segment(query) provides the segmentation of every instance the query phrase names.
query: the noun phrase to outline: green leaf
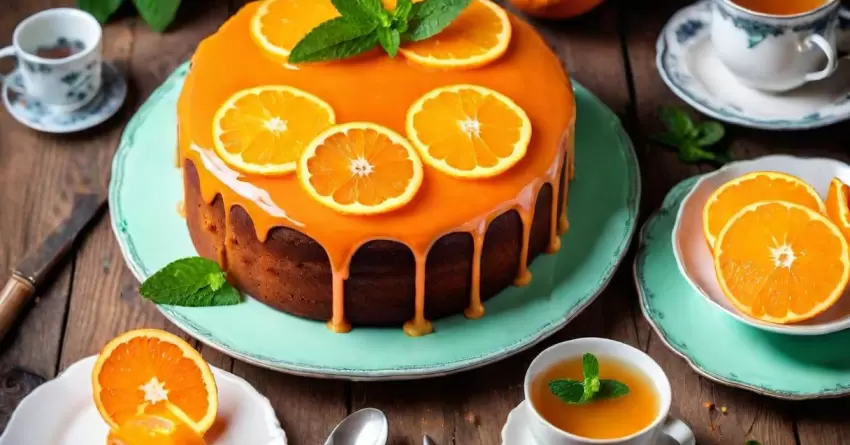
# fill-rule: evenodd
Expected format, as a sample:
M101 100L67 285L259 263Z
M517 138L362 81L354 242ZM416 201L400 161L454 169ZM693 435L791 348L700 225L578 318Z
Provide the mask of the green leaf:
M718 158L717 154L702 148L695 142L688 142L680 147L679 156L680 160L684 162L716 161Z
M105 23L114 12L120 7L124 0L77 0L77 6L82 10L92 14L101 24Z
M549 391L562 401L569 404L577 404L581 403L584 391L584 386L582 382L568 379L561 379L557 380L549 381Z
M140 292L144 297L158 301L170 301L193 294L203 288L210 286L210 277L215 274L224 275L216 262L200 257L179 259L169 264L147 279L140 288Z
M426 0L413 5L407 31L405 35L405 40L414 41L420 41L431 37L437 34L448 26L469 4L471 0Z
M163 32L174 19L180 4L181 0L132 0L140 15L149 26L153 30L157 32Z
M241 297L238 291L226 282L220 289L214 290L210 287L205 287L193 293L185 294L175 298L168 299L152 298L147 298L157 304L188 307L208 307L234 305L241 302Z
M223 287L226 282L225 274L221 271L217 271L219 272L212 273L208 275L207 280L209 286L213 291L217 291Z
M400 45L400 34L398 30L387 28L378 28L377 33L378 39L380 44L391 58L397 55Z
M595 399L608 399L621 397L630 394L630 388L625 384L616 380L602 379L600 382L599 390L596 395Z
M358 55L375 47L379 43L376 31L377 25L373 24L368 25L358 24L343 17L339 17L320 24L299 41L292 50L289 57L289 62L294 63L342 59Z
M588 353L584 353L582 357L582 361L583 375L585 380L592 379L594 378L598 379L599 375L599 364L597 358L592 354Z
M761 445L759 441L753 440L749 440L744 444L747 445Z
M725 135L725 130L723 126L717 122L711 121L701 122L697 127L698 135L697 143L701 146L706 147L713 145L722 139Z
M333 5L342 16L351 21L364 24L380 24L385 23L385 26L389 26L389 15L383 7L381 0L331 0Z
M393 18L394 22L402 22L406 23L410 16L413 6L412 0L398 0L396 4L396 8L393 12Z
M662 121L668 130L670 132L677 136L685 138L691 138L695 129L694 125L690 117L683 110L673 107L665 106L660 109L660 116Z
M653 135L650 138L655 142L678 150L680 146L687 142L687 139L669 132L667 133L661 133Z

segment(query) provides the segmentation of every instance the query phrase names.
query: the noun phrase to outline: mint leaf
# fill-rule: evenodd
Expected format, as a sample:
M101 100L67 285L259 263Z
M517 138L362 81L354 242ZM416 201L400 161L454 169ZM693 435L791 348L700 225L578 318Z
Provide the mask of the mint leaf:
M378 28L377 34L380 45L382 46L389 56L394 57L397 55L400 45L400 34L398 30L389 28Z
M241 302L241 295L230 284L226 284L218 290L214 290L210 287L205 287L193 293L182 295L177 298L168 299L168 300L153 298L148 298L152 301L157 304L188 307L208 307L234 305Z
M688 139L678 136L672 133L660 133L651 136L651 139L655 142L667 146L671 148L678 149L682 145L688 141Z
M569 404L577 404L581 403L584 391L584 386L582 382L568 379L561 379L557 380L549 381L549 391L562 401Z
M407 31L405 35L405 40L414 41L420 41L431 37L437 34L447 27L469 4L471 0L425 0L425 1L413 4Z
M660 118L669 131L676 136L690 138L694 136L695 126L686 112L674 107L665 106L660 109Z
M718 155L708 150L703 149L695 141L688 141L681 146L679 153L680 160L687 162L712 161L718 161Z
M163 32L174 19L180 4L181 0L132 0L142 18L149 26L153 30L157 32Z
M412 0L397 0L396 7L392 14L394 22L398 23L403 22L406 24L410 16L413 6Z
M616 398L630 394L630 388L625 384L615 380L603 379L598 382L600 382L599 390L596 395L596 399L607 399Z
M77 5L80 9L93 15L101 24L105 23L114 12L120 7L124 0L77 0Z
M594 378L598 379L599 375L599 364L597 358L592 354L588 353L584 353L582 357L582 361L583 375L585 380Z
M207 282L209 283L209 287L214 291L219 291L226 282L225 274L221 271L217 271L219 272L212 273L207 276Z
M222 274L220 266L214 261L198 257L179 259L169 264L147 279L140 288L140 293L147 298L155 298L163 300L171 300L185 295L192 294L201 289L210 285L209 277L214 274Z
M701 122L697 127L698 137L696 143L703 147L707 147L713 145L722 139L725 134L725 130L723 126L717 122L711 121Z
M384 26L389 26L389 14L384 9L380 0L331 0L332 4L341 15L348 20L363 24L372 24L376 25L384 23Z
M288 58L289 62L294 63L342 59L355 56L371 49L378 44L378 38L376 32L377 24L360 24L349 20L344 17L339 17L320 24L299 41L292 50Z

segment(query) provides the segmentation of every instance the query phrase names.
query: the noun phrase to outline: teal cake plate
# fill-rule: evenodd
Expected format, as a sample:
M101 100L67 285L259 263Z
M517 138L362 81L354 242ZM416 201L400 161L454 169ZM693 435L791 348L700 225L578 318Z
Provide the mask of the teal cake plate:
M675 186L667 195L660 210L651 216L641 231L640 244L634 266L634 274L643 314L667 346L687 361L694 370L713 381L778 398L798 400L837 397L850 395L850 334L848 330L820 336L795 336L772 333L746 325L713 306L695 291L680 273L673 253L672 232L678 210L684 198L695 184L698 178L691 178Z
M569 204L570 230L562 238L563 247L557 255L539 257L531 267L534 279L528 287L507 289L486 303L486 316L479 320L469 320L460 315L434 321L435 333L421 338L408 338L400 328L355 328L350 334L332 334L323 323L302 319L280 312L247 297L242 304L226 307L194 308L159 306L159 310L171 321L196 339L240 360L276 370L300 375L366 380L408 379L443 375L492 363L528 348L560 329L592 302L609 281L627 249L635 227L640 194L639 171L634 151L615 114L583 87L575 85L578 109L576 153L577 178L570 188ZM115 157L109 197L113 228L129 268L140 281L175 259L196 255L185 223L176 210L183 197L182 175L175 165L176 129L176 102L189 65L183 65L152 95L128 124Z

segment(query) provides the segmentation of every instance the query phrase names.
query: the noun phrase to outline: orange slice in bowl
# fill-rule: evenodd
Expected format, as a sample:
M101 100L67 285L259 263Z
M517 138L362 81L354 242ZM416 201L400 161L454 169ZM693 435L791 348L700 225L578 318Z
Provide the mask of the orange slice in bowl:
M825 213L825 205L815 190L808 184L795 176L778 172L760 171L746 174L724 184L711 195L703 208L702 220L703 224L703 231L709 246L713 248L717 236L733 215L740 211L745 206L761 201L777 200L786 201L802 205L814 210Z
M231 96L219 109L214 116L213 127L214 136L213 141L216 152L227 164L243 172L270 176L286 174L295 170L297 161L306 145L317 135L336 121L333 109L318 97L289 86L261 86L240 91Z
M827 214L832 221L840 228L846 239L850 240L850 186L844 183L839 178L834 178L830 184L825 205L826 205Z
M421 154L424 162L448 175L464 178L480 178L496 176L513 166L524 157L531 137L531 123L525 112L509 98L495 91L475 85L454 85L435 89L423 96L408 110L406 124L408 137Z
M202 436L174 417L166 414L156 415L143 414L134 417L125 422L117 429L110 432L107 439L106 445L207 445Z
M423 180L423 166L415 150L405 138L389 129L372 123L347 123L328 128L314 139L305 150L298 164L298 177L303 188L318 202L341 213L368 215L388 212L404 205L413 199Z
M399 51L407 59L419 65L440 68L472 68L486 64L501 57L508 49L511 37L511 23L505 10L489 0L473 0L467 8L450 24L438 34L427 39L404 44Z
M177 419L199 434L206 432L215 421L218 404L217 388L211 369L198 352L182 339L165 331L153 329L141 329L125 333L110 341L100 352L92 373L92 389L96 407L103 418L112 429L118 429L141 414L151 414L164 413Z
M251 20L250 29L251 35L255 42L269 54L284 59L288 58L292 49L307 33L320 24L340 15L330 0L265 0L257 10Z
M847 242L837 226L821 213L808 207L784 201L764 201L749 205L733 216L718 236L714 250L714 266L721 289L733 305L740 311L754 318L773 323L785 324L808 320L823 312L836 303L843 293L850 277L850 256Z

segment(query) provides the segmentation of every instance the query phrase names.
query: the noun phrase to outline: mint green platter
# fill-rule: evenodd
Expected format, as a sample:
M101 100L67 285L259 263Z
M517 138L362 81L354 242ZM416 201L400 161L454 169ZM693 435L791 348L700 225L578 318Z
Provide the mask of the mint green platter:
M487 315L479 320L468 320L461 315L435 321L435 334L411 339L398 328L355 328L350 334L332 334L323 323L298 318L269 308L249 297L237 306L206 308L158 307L169 320L203 343L246 362L285 372L309 376L369 380L408 379L437 376L486 365L528 348L560 329L592 302L609 281L627 249L635 227L640 194L639 170L633 148L616 115L583 87L575 85L578 108L576 155L577 179L570 187L569 208L571 228L562 238L563 248L557 255L539 257L531 267L534 279L528 287L507 289L486 303ZM174 165L176 141L176 102L189 65L184 64L157 89L128 124L114 159L109 198L113 228L129 268L140 281L173 260L196 255L184 220L178 215L177 206L183 196L181 173Z
M691 178L676 185L667 195L660 210L651 216L641 230L640 243L634 266L634 275L640 298L640 305L645 317L668 347L687 361L693 369L705 377L720 383L749 390L773 397L797 400L836 397L850 395L850 356L847 352L850 341L850 330L817 336L795 336L768 332L737 321L710 303L693 289L679 271L673 252L672 233L677 213L684 198L699 179Z

